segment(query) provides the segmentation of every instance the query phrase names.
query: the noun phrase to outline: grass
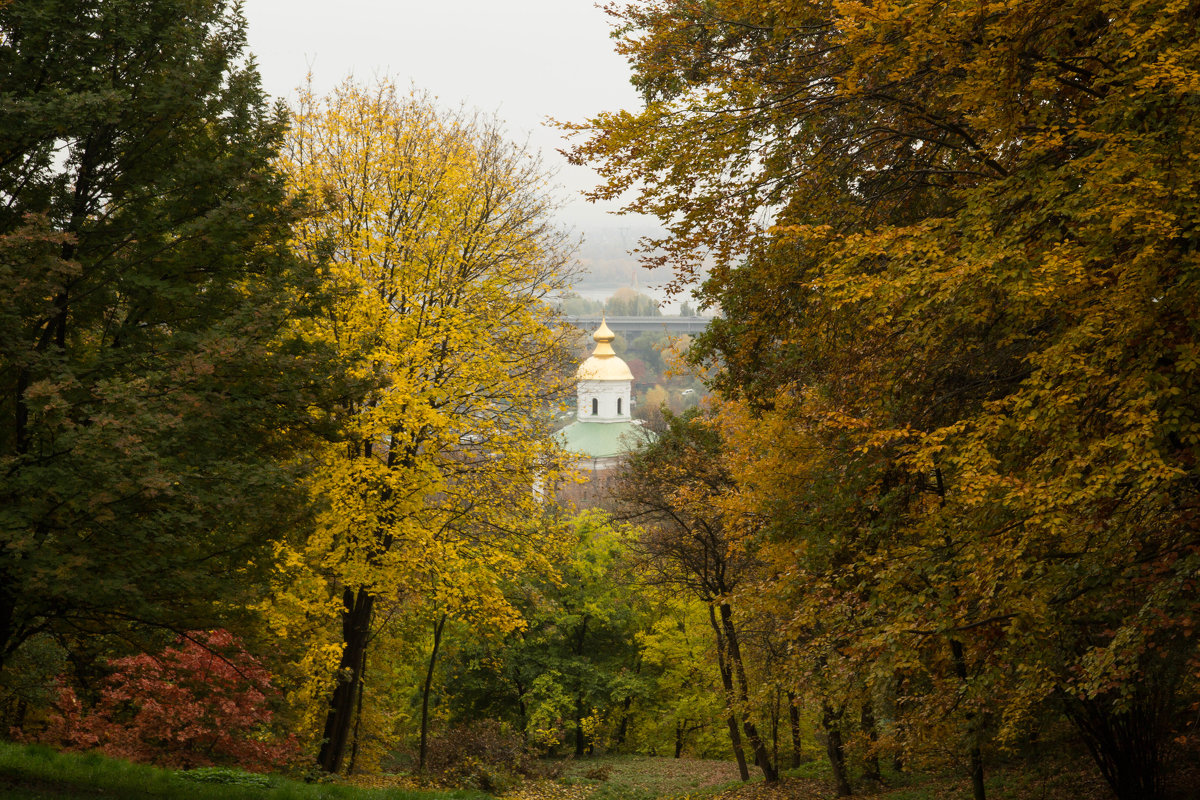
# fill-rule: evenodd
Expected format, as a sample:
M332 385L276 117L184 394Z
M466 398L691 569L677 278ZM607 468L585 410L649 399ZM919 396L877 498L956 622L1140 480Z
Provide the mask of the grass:
M131 763L94 754L60 753L43 746L0 743L0 796L8 800L62 800L66 798L121 798L125 800L303 800L487 800L488 794L464 791L442 792L390 789L367 789L335 784L309 784L276 776L261 776L228 769L198 771L188 777L186 773Z

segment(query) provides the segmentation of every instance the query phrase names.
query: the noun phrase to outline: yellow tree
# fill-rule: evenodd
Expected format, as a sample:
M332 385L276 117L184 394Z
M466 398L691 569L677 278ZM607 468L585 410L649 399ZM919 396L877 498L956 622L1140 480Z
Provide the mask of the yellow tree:
M363 677L375 608L382 597L420 603L431 574L448 588L440 602L493 582L477 576L451 582L455 565L469 564L476 573L513 571L534 554L529 528L540 512L534 487L539 479L552 481L560 466L547 436L548 410L564 390L566 348L544 297L563 286L571 250L565 235L551 223L545 175L536 156L506 140L498 122L472 114L439 110L426 95L401 93L387 80L369 88L347 81L322 100L302 91L283 160L294 193L309 196L313 211L294 230L294 248L306 258L324 263L330 311L310 333L337 351L355 387L333 412L338 433L322 454L312 490L320 508L317 528L302 557L340 600L340 655L323 726L319 764L330 772L341 770L363 702ZM497 591L480 594L497 626L519 624Z

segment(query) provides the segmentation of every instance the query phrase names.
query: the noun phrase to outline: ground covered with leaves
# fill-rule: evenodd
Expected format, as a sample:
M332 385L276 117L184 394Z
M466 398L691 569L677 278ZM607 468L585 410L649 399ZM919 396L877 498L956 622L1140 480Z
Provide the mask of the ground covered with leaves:
M825 764L815 762L788 773L778 784L769 785L756 778L741 784L735 763L715 760L657 758L634 756L613 756L567 762L559 779L528 781L505 796L506 800L650 800L654 798L722 800L833 800L837 795ZM1053 761L1034 766L1021 762L993 769L987 780L988 797L998 800L1107 800L1111 796L1104 782L1087 761ZM886 773L882 785L856 782L855 795L887 800L932 800L971 796L970 781L964 776L943 773L917 775Z

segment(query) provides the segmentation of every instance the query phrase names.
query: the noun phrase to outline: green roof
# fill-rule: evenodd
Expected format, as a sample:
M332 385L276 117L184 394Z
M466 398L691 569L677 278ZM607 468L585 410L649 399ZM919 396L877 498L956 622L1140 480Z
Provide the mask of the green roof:
M604 458L617 456L635 449L654 434L641 425L631 421L617 422L584 422L576 421L557 432L555 438L563 449L569 452L593 458Z

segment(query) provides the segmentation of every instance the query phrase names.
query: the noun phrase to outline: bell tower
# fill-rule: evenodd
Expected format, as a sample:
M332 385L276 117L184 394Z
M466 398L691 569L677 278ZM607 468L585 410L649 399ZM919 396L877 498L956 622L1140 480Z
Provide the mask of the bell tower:
M631 421L630 404L633 376L627 364L617 356L611 345L615 336L602 317L601 327L592 335L597 344L592 355L577 368L577 421L584 422L618 423Z

